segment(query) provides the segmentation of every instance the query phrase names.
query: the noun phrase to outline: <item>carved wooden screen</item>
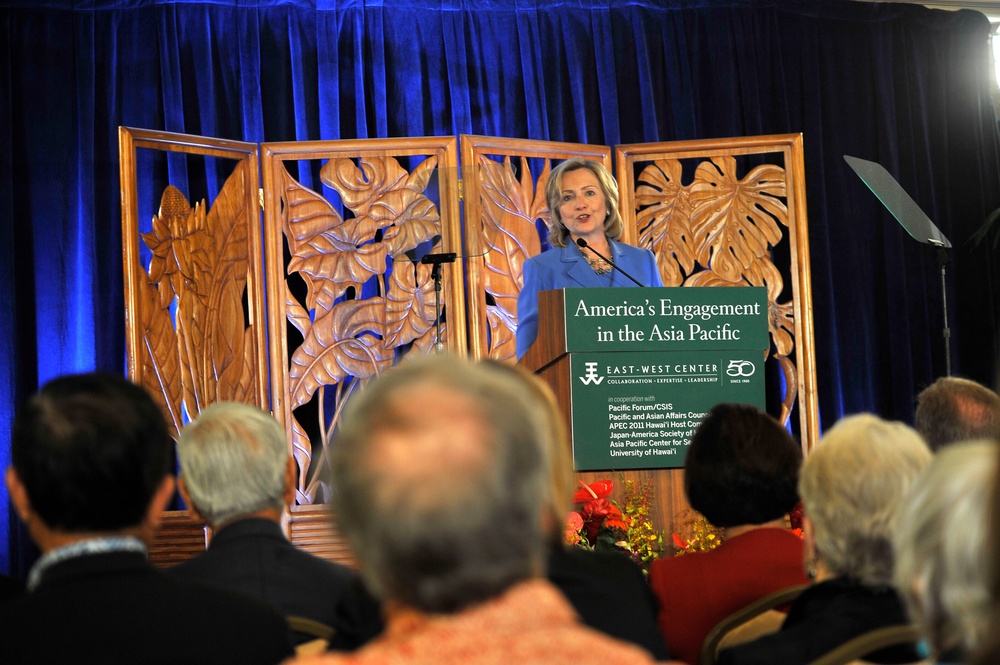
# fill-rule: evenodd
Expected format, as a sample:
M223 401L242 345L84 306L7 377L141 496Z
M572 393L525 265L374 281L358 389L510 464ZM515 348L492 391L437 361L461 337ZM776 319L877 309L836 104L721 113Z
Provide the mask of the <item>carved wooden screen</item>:
M524 260L540 252L547 235L545 224L550 220L544 190L553 163L577 156L598 160L610 169L610 147L463 135L461 139L463 182L467 246L470 257L467 261L469 298L470 353L476 358L488 357L500 360L514 360L517 319L517 298L523 282L522 267Z
M797 406L801 443L806 452L817 442L819 434L813 346L813 322L802 138L799 134L648 144L626 145L616 147L616 169L623 200L621 210L627 227L637 230L640 245L654 250L665 285L766 286L768 290L771 342L770 360L781 369L774 387L781 392L781 421L786 423Z
M258 181L257 145L121 127L119 135L123 218L123 247L128 375L148 389L160 404L174 435L206 405L222 400L246 402L268 409L260 214L257 201ZM180 511L171 511L149 557L156 563L172 563L204 548L206 536L201 524ZM189 194L168 183L172 178L219 191L209 205L204 199L191 205ZM139 187L138 163L142 163L142 179L149 187Z
M522 263L546 245L544 185L555 162L580 155L610 164L610 147L463 136L460 181L455 137L262 144L264 242L257 209L257 147L251 144L122 128L120 137L129 372L158 397L175 430L205 406L221 398L268 406L285 427L300 474L288 528L295 544L334 560L351 561L325 507L326 440L350 394L410 352L427 353L438 339L452 351L513 362ZM779 399L785 421L798 406L803 445L808 449L818 437L801 136L796 135L624 146L615 150L626 242L655 250L665 284L763 284L770 290L773 364L787 387ZM161 203L140 205L136 172L138 150L211 159L219 188L210 205L189 203L190 196L168 185L179 165L142 162L165 183L157 196L155 178L143 176ZM626 478L655 482L655 522L667 533L681 529L687 507L680 470L628 472ZM205 542L191 532L199 526L177 514L170 516L163 561L176 560ZM460 260L444 266L438 318L430 266L417 263L424 254L454 252ZM267 341L265 345L263 283L267 282ZM609 474L589 472L579 476L588 481ZM464 189L464 216L460 212L460 189Z
M439 340L432 267L418 262L426 253L462 253L458 193L457 139L441 138L282 143L262 144L272 403L275 416L284 423L298 467L298 484L290 524L292 540L309 550L337 560L349 559L347 548L329 528L329 514L322 506L329 492L325 483L326 441L351 393L411 352L428 353ZM464 265L460 261L443 266L440 338L444 347L465 353Z

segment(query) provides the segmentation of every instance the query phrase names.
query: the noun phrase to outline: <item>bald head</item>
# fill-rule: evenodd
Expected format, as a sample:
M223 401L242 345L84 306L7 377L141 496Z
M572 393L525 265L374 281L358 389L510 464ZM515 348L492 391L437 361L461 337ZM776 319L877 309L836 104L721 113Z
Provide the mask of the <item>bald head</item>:
M918 395L914 426L934 451L952 443L977 439L991 439L1000 441L1000 396L988 388L971 380L955 377L941 377Z
M427 612L451 613L496 596L515 583L539 573L544 550L541 508L546 499L548 414L517 375L450 356L438 356L405 362L373 382L350 402L339 431L331 442L334 494L333 505L371 586L381 596Z

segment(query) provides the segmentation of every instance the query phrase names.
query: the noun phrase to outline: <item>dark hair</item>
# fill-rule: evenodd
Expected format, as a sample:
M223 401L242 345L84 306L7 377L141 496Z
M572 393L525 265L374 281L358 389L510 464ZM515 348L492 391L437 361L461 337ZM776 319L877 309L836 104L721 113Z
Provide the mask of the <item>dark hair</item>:
M685 469L685 491L690 505L715 526L722 527L764 523L778 518L790 511L798 501L797 482L802 460L801 449L790 434L772 417L752 406L737 404L719 404L710 411L694 433L687 455Z
M1000 396L988 388L971 380L954 377L941 377L918 395L915 419L915 427L933 451L954 442L978 439L989 439L1000 440Z
M107 372L64 376L47 383L18 413L13 429L12 444L12 464L26 490L33 509L49 527L69 532L120 530L140 524L156 489L168 471L171 441L162 413L150 395L143 389L120 376Z

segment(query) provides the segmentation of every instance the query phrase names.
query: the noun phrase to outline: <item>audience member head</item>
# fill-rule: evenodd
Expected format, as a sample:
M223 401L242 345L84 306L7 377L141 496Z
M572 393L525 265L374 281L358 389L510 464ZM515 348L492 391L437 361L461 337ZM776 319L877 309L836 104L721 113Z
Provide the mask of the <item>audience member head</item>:
M925 439L933 451L955 442L976 439L992 439L1000 441L1000 395L980 384L970 380L956 377L941 377L918 395L915 419L915 427Z
M970 656L969 661L975 665L994 665L1000 661L1000 461L998 461L995 468L992 488L989 495L986 542L986 551L991 563L988 570L988 576L986 585L991 609L991 617L984 641L979 650Z
M283 429L273 417L255 406L232 402L219 402L206 408L182 430L177 446L181 472L179 487L187 502L214 528L243 517L258 516L279 519L284 507L293 499L295 470Z
M545 420L548 424L544 430L538 432L543 451L547 458L546 467L550 470L546 504L543 508L543 521L549 532L552 546L562 546L564 537L562 528L571 505L570 500L574 490L573 462L571 452L571 445L566 425L555 395L546 383L520 366L515 364L488 359L480 361L492 370L510 374L512 380L523 384L525 390L529 392L538 418Z
M801 449L790 434L772 417L752 406L737 404L719 404L713 408L700 424L692 437L685 464L685 492L692 507L704 515L711 524L723 528L766 523L782 517L794 507L798 500L797 486L802 457Z
M917 432L902 423L886 421L868 413L842 419L824 435L819 444L805 459L800 476L799 488L805 512L806 556L821 566L824 576L846 576L869 586L889 585L892 581L893 561L891 541L901 503L913 480L930 461L932 454Z
M992 441L977 441L949 447L941 451L918 478L904 501L893 543L896 560L895 583L910 612L937 654L958 648L964 654L974 653L983 640L989 619L990 607L988 582L993 559L988 543L990 502L997 470L997 444Z
M518 582L541 574L547 540L542 520L549 476L544 439L551 424L524 384L511 373L451 356L435 356L408 360L376 379L350 401L330 446L333 477L333 505L371 590L384 601L429 613L453 613L496 596Z
M171 439L160 408L145 390L121 377L107 372L64 376L47 383L18 413L12 432L12 467L6 475L11 497L19 513L43 551L81 536L137 530L136 535L151 539L161 511L172 496L173 485L168 473Z
M601 163L593 160L578 157L569 159L561 163L552 170L547 181L545 191L546 200L551 218L549 242L554 246L565 247L569 241L570 234L560 217L559 211L562 194L562 176L566 173L580 169L590 170L598 180L607 204L608 212L604 222L605 235L612 240L617 240L621 237L624 228L619 209L619 190L615 179Z

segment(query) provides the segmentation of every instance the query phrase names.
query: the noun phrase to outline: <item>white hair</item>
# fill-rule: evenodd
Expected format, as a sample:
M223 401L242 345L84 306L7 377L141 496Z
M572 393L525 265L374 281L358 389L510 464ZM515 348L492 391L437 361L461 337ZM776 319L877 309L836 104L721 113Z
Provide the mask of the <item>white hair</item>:
M834 575L850 577L866 585L891 585L893 562L891 539L902 500L914 479L931 460L932 454L924 441L916 431L902 423L885 421L869 413L843 418L824 435L820 443L805 459L800 476L799 488L806 514L812 523L817 553Z
M974 653L982 643L990 616L989 582L993 557L988 540L993 487L997 463L997 444L991 441L978 441L950 446L941 451L915 483L901 512L899 526L893 541L896 560L895 583L910 613L938 653L959 646L966 655Z
M182 478L195 508L214 528L241 516L255 513L268 508L282 509L284 505L286 467L289 453L284 431L274 418L257 407L233 402L219 402L203 410L196 419L182 430L177 445Z

